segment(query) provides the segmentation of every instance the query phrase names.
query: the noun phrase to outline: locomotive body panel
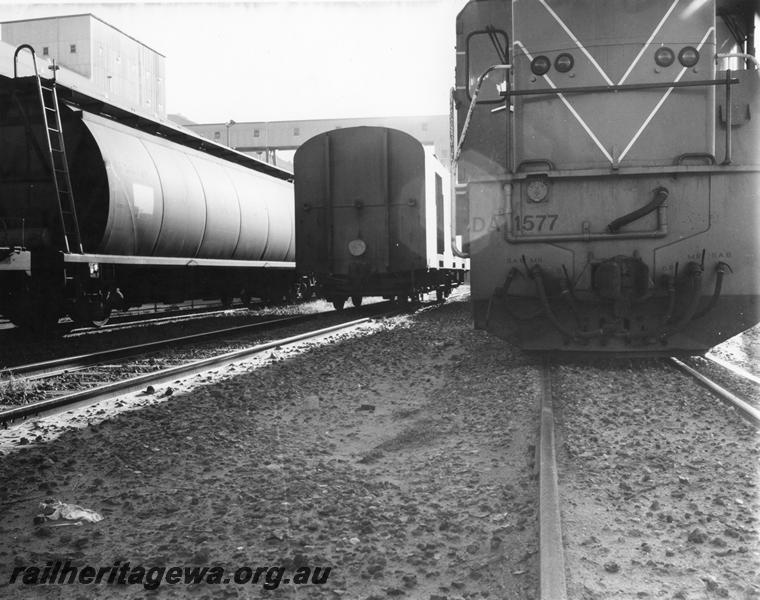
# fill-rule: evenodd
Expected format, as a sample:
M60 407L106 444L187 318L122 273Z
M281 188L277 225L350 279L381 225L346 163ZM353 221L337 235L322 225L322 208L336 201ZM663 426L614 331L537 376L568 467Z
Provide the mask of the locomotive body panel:
M715 31L715 8L711 1L696 6L677 2L622 3L598 1L587 3L582 7L566 2L536 0L514 4L513 85L522 95L515 97L515 165L524 160L547 159L560 168L607 167L611 165L671 165L674 157L687 153L714 153L714 89L708 86L670 88L665 85L651 89L630 87L613 93L600 94L583 88L663 84L709 80L714 77ZM674 56L685 48L694 48L700 59L690 68L683 67ZM665 125L688 114L692 125L673 137ZM673 48L673 61L665 67L655 63L656 50L663 47ZM531 63L540 56L547 58L550 66L543 76L535 74Z
M460 147L457 197L466 201L475 323L531 349L648 354L702 351L755 324L760 317L760 253L757 235L760 170L760 125L750 116L760 108L757 60L741 52L754 50L751 35L758 8L750 2L625 2L530 0L513 3L483 0L467 4L457 20L457 86L455 96ZM736 58L716 57L716 51L738 53ZM483 78L472 72L477 65L490 73ZM471 56L475 36L485 40ZM499 41L499 30L509 36L508 46ZM484 99L473 102L479 84Z

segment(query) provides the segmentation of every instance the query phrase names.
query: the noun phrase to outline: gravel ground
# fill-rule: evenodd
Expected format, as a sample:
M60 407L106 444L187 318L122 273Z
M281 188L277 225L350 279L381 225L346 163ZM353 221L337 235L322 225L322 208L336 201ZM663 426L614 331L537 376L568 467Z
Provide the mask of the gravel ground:
M533 471L538 385L536 369L509 345L472 328L466 294L459 292L445 306L372 323L351 334L334 335L332 344L306 343L297 351L275 350L266 362L232 367L175 387L173 396L157 401L162 392L125 399L15 428L0 435L0 596L57 598L122 597L258 597L377 599L401 597L430 600L537 597L536 486ZM285 566L287 577L302 566L332 568L323 585L284 584L269 592L259 584L163 585L151 593L140 586L78 585L27 586L7 583L12 568L68 559L78 565L142 564L147 568L180 565ZM50 497L96 510L105 517L98 523L56 528L57 521L33 525L41 501Z
M564 449L560 470L564 537L570 597L575 599L640 598L717 598L760 599L759 480L760 439L756 431L689 378L660 362L638 361L622 369L620 364L566 365L558 368L556 391L563 419Z

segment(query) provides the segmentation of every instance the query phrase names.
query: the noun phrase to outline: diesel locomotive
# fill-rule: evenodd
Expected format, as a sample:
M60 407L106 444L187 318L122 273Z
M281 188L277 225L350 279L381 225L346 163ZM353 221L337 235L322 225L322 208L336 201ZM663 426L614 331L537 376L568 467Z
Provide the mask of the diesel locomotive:
M148 302L176 302L193 298L261 297L276 301L292 291L295 277L292 174L206 140L170 124L144 117L40 73L48 63L36 60L31 46L20 46L12 57L14 69L0 71L0 315L29 330L46 333L55 329L60 317L68 315L76 322L102 324L113 310Z
M412 136L391 128L366 126L336 129L313 137L300 146L294 156L297 271L304 276L312 274L323 295L340 311L349 297L354 305L360 305L364 296L380 296L405 302L418 299L421 294L435 292L440 302L463 281L468 261L456 255L451 240L451 211L449 174L431 152Z
M465 247L471 258L471 284L475 323L530 350L658 354L701 353L758 322L759 269L758 240L760 193L760 77L753 38L760 5L756 0L472 0L462 10L456 20L456 82L452 95L457 204L466 216Z

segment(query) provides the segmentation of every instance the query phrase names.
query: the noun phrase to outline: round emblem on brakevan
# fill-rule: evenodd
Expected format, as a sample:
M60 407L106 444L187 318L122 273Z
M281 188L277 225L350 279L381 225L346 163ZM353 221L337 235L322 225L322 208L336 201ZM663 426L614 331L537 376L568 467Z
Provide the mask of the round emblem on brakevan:
M363 255L366 251L366 244L363 240L359 239L354 239L348 243L348 247L349 253L353 256L357 257Z

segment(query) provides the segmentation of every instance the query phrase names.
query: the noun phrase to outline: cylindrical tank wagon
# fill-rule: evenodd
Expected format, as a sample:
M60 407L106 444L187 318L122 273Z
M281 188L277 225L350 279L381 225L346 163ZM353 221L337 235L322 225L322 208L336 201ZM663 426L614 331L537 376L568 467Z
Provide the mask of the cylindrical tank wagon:
M299 273L314 275L323 295L340 310L348 298L357 306L365 296L380 296L405 301L434 290L441 300L463 281L468 262L455 255L451 242L451 212L448 172L420 142L404 132L382 127L352 127L338 129L315 136L298 148L294 160L296 211L296 264Z
M0 77L0 246L0 313L19 325L39 330L50 329L61 316L69 315L76 321L103 321L112 309L149 302L176 302L193 298L263 297L274 301L290 294L295 280L295 252L292 174L201 139L189 133L98 103L60 85L53 90L50 80L34 77Z

